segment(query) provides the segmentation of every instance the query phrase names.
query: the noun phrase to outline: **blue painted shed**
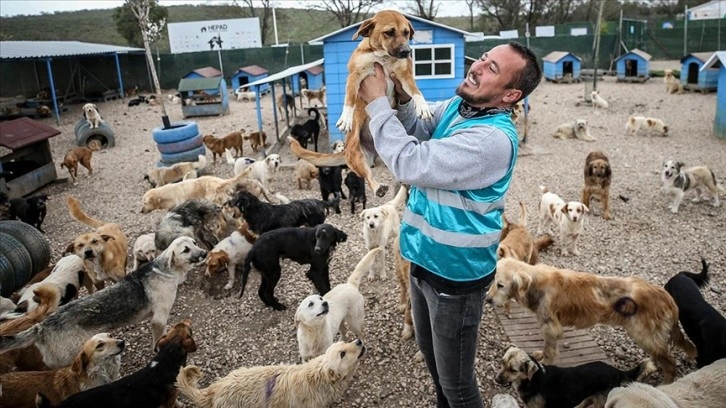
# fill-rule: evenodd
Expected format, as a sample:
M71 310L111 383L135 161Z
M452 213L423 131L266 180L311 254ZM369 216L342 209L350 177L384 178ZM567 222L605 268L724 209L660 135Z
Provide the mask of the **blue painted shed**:
M468 32L410 15L405 13L406 18L410 21L414 29L414 37L410 42L416 83L427 101L440 101L452 97L457 86L464 80L465 74L464 37ZM344 139L344 135L334 126L342 112L344 102L346 81L348 76L347 63L352 53L362 39L352 40L362 22L341 29L329 34L310 41L311 44L323 43L324 67L330 138L331 143Z
M229 110L228 92L226 90L226 83L221 76L210 78L185 78L181 79L177 88L179 93L186 93L192 95L190 98L182 98L182 111L183 117L198 116L210 116L214 115L219 116L226 114ZM212 96L211 101L196 92L202 91ZM217 91L212 94L212 90Z
M324 84L323 77L324 69L322 65L318 65L309 69L300 74L305 76L307 85L307 89L314 90L320 89Z
M713 52L700 52L698 53L691 53L681 58L680 81L683 85L685 89L694 90L699 90L703 92L717 90L719 69L713 68L701 70L702 66L713 54Z
M250 66L241 67L232 75L231 79L232 89L236 90L239 86L248 84L267 77L270 72L266 69L257 65L248 65ZM259 92L262 94L269 92L269 84L264 84L259 87Z
M701 68L701 70L718 69L717 101L716 114L714 121L713 133L716 137L726 139L726 51L717 51L705 62Z
M616 67L617 82L645 82L650 76L650 71L649 62L652 58L651 55L638 49L633 49L615 59Z
M181 79L206 78L211 78L222 77L222 72L214 67L208 66L209 67L199 68L194 70L184 75ZM218 89L210 89L205 91L210 94L215 95L218 93ZM188 93L188 96L191 96L191 93Z
M563 51L553 51L542 58L544 66L544 76L546 80L558 83L563 82L581 82L580 72L581 72L582 59L572 53Z

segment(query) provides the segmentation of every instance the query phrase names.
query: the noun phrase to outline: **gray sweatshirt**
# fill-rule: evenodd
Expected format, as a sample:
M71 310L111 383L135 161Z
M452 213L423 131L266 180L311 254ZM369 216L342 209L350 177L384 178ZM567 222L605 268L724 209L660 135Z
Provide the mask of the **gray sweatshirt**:
M413 101L398 106L398 110L392 109L386 97L380 97L367 105L366 110L370 118L369 127L377 153L393 174L396 179L404 184L448 190L469 190L485 188L495 183L505 175L511 162L513 149L510 140L504 132L492 126L477 126L456 131L448 138L429 140L447 105L451 100L430 104L430 109L435 113L432 121L424 121L416 117Z

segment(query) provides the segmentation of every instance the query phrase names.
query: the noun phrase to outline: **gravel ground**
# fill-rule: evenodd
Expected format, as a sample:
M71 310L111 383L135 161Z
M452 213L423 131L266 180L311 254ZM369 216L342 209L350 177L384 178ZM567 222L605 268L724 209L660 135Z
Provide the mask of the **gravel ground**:
M726 265L726 210L703 203L695 204L686 199L679 214L670 214L658 174L663 159L676 158L690 165L708 165L726 185L726 142L710 136L716 101L715 94L666 95L661 79L655 78L643 84L616 83L610 76L597 84L602 96L610 102L610 110L598 111L582 104L583 84L559 85L544 82L531 97L532 110L528 150L535 153L519 158L507 203L507 215L517 220L519 199L528 206L530 228L535 228L540 185L545 185L568 201L579 199L585 157L591 150L600 149L608 154L614 172L611 199L614 220L606 222L600 216L601 208L597 203L580 240L580 257L562 257L555 249L542 254L542 263L605 275L636 275L656 284L663 284L678 271L699 269L699 255L711 262L712 286L703 295L722 312L726 309L724 269ZM293 315L299 301L315 290L304 276L305 268L286 260L276 294L289 309L280 313L265 307L256 294L260 276L253 273L244 298L218 296L227 276L217 276L211 296L201 288L201 268L193 270L180 290L169 324L191 316L199 349L188 361L202 367L204 385L238 367L298 362ZM94 176L86 177L84 168L77 184L57 182L41 190L52 196L44 226L53 248L54 262L74 236L89 229L70 218L64 203L67 195L77 196L88 213L101 220L121 224L132 245L136 236L153 231L163 213L140 214L141 197L148 187L142 179L158 158L150 131L161 124L158 107L129 107L121 100L97 104L105 120L116 130L116 147L93 155ZM389 273L389 280L364 281L361 290L366 299L368 355L360 366L357 377L339 407L412 407L433 406L435 402L432 384L423 364L414 360L415 342L401 340L402 319L397 312L398 286ZM496 385L493 379L508 340L493 311L487 306L481 325L477 367L480 389L487 399L496 393L511 392ZM364 253L360 222L344 201L342 214L329 216L329 222L347 231L350 240L340 245L331 263L332 284L343 282ZM620 366L632 366L645 355L619 328L595 327L592 332L611 360ZM231 114L222 117L194 118L203 133L222 135L236 129L257 127L253 103L230 101ZM113 332L130 344L123 359L123 373L129 373L145 365L153 355L148 324L144 323ZM671 129L669 137L624 135L624 125L629 115L635 112L664 119ZM57 167L66 151L74 145L73 126L81 115L80 106L74 104L61 119L62 134L50 140ZM559 124L579 118L588 119L596 143L554 139L550 136ZM290 198L319 197L316 182L311 191L296 191L291 167L282 168L273 187ZM262 98L265 129L274 129L269 95ZM221 177L231 177L232 167L219 162L213 167L209 153L210 172ZM679 352L679 376L696 367ZM175 104L167 107L172 121L181 120L181 107ZM373 170L379 178L392 183L389 171L379 166ZM295 162L285 146L280 152L289 167ZM369 194L369 207L385 201ZM59 178L68 177L65 169L58 168ZM390 255L388 269L394 270ZM253 153L246 145L246 156ZM630 198L625 203L618 196Z

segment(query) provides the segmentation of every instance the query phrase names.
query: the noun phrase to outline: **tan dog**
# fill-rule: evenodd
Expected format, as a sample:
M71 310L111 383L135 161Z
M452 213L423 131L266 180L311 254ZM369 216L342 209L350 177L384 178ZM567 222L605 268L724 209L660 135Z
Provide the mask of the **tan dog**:
M83 115L92 129L98 128L104 121L102 119L96 105L92 103L87 103L82 107L83 111Z
M51 110L48 106L44 105L39 105L36 109L36 114L42 117L49 117L53 114Z
M662 120L655 118L651 118L633 114L628 119L625 126L628 134L636 134L643 130L655 132L664 137L668 136L669 129Z
M91 162L93 152L100 149L93 149L86 147L76 147L67 152L60 166L61 168L65 167L74 182L77 180L78 164L80 164L88 170L88 177L93 173Z
M397 235L394 239L393 245L394 261L396 275L399 285L399 303L398 310L404 317L403 329L401 335L402 339L407 340L413 337L414 333L413 328L413 321L411 311L411 305L409 293L410 281L410 270L411 264L401 256L400 249L400 236Z
M97 229L92 232L81 234L67 247L66 252L74 253L84 260L86 271L96 289L103 289L105 280L110 279L117 282L125 277L126 273L128 241L119 224L102 222L89 216L83 212L77 199L69 195L66 201L71 217L80 222ZM92 288L89 281L86 286L90 294Z
M389 237L394 237L398 236L400 225L400 217L398 208L406 202L408 195L406 187L402 185L396 195L391 201L379 206L362 210L360 217L362 220L362 229L365 245L369 251L375 248L382 248L381 252L378 256L378 266L380 277L386 280L386 255ZM367 278L371 279L375 277L375 269L372 264Z
M201 370L195 366L188 366L181 369L177 377L177 387L181 393L191 400L194 405L201 408L231 408L235 407L256 408L321 408L328 407L342 398L349 386L366 349L361 339L349 343L339 342L329 347L325 354L300 365L273 365L238 369L204 389L197 389L197 383L201 375Z
M254 152L257 152L267 146L267 137L265 131L258 131L256 132L252 132L243 136L244 140L249 140L251 147Z
M679 311L673 299L661 286L651 284L637 277L606 277L538 264L533 266L511 258L503 258L498 261L494 281L487 292L486 301L495 305L502 305L512 299L534 312L542 328L545 341L544 350L533 354L535 358L549 365L556 360L558 353L557 342L563 336L563 326L573 326L577 328L587 328L597 324L605 324L623 327L633 340L663 368L665 382L673 382L676 370L676 363L668 348L671 342L684 350L689 357L694 358L696 354L695 346L685 338L679 327Z
M591 94L592 104L593 108L598 109L608 109L609 105L607 101L603 98L600 96L598 91L592 91Z
M176 163L168 167L156 167L147 174L145 175L144 179L147 180L152 187L160 187L172 183L188 179L193 179L198 177L198 170L202 170L206 167L207 161L205 155L198 155L198 162L184 162Z
M602 203L603 209L603 219L610 220L613 218L609 207L609 192L611 181L611 168L608 157L601 151L594 151L589 153L586 158L584 170L584 183L581 201L586 207L591 208L590 201L591 198L597 199Z
M283 116L283 109L287 113L292 112L292 116L295 117L297 116L297 106L295 102L295 97L291 94L287 94L282 92L276 96L276 100L277 108L280 115Z
M561 139L577 139L592 142L598 140L590 135L588 123L585 119L578 119L575 121L562 124L559 126L553 135L554 138Z
M154 260L158 254L158 251L154 243L155 233L147 233L137 237L134 244L132 255L134 260L133 262L132 271L137 269L143 263L150 262Z
M579 251L577 248L577 242L584 228L584 220L586 215L589 214L589 208L585 205L576 201L565 202L557 195L551 192L544 186L539 187L543 194L539 204L539 211L540 221L537 232L538 236L546 224L554 225L559 235L559 242L563 255L579 255Z
M243 136L241 131L236 131L230 133L222 138L218 138L213 135L205 135L203 138L204 145L213 152L213 162L216 163L216 156L223 157L226 149L234 150L237 156L241 156L243 153Z
M301 92L303 96L307 99L307 103L310 108L312 100L318 100L323 107L325 104L323 99L324 99L326 91L326 87L322 86L321 88L317 90L303 89Z
M673 74L673 70L667 68L664 72L664 81L666 93L671 94L677 93L682 94L684 93L684 89L681 83L679 78L676 78Z
M71 395L92 388L109 383L119 378L120 360L120 354L124 349L125 345L124 341L110 338L107 333L100 333L85 342L70 366L50 371L33 371L8 373L0 376L0 382L2 386L2 395L0 395L0 405L7 408L16 407L35 407L36 395L41 392L52 404L58 404Z
M364 37L349 59L345 99L342 113L336 125L346 136L345 149L344 154L323 154L304 150L297 141L289 138L292 152L298 157L309 161L317 166L337 166L345 164L360 177L365 179L368 185L377 196L382 197L387 193L388 187L374 179L364 151L359 137L368 120L365 110L366 103L358 95L359 86L364 78L374 74L374 64L379 62L388 78L393 72L407 94L411 96L417 115L425 120L430 120L432 115L424 98L415 83L412 72L411 51L408 42L414 35L413 27L403 14L392 10L386 10L377 13L371 18L363 22L353 38ZM393 87L394 83L390 80L388 93L391 106L395 106Z
M301 159L296 162L295 168L295 179L299 190L303 190L303 183L305 183L306 189L310 190L311 186L310 185L312 179L317 179L319 173L319 169L314 165L306 160Z

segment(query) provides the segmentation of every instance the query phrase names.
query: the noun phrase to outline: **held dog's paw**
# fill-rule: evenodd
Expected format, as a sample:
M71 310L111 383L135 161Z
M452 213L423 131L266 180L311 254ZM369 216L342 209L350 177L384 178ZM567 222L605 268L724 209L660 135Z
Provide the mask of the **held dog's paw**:
M412 98L414 103L417 116L423 120L428 121L432 119L433 115L429 108L429 107L422 95L414 95Z
M342 113L340 117L336 123L336 127L343 133L348 133L352 129L353 119L353 115L354 111L353 107L348 106L344 106Z

